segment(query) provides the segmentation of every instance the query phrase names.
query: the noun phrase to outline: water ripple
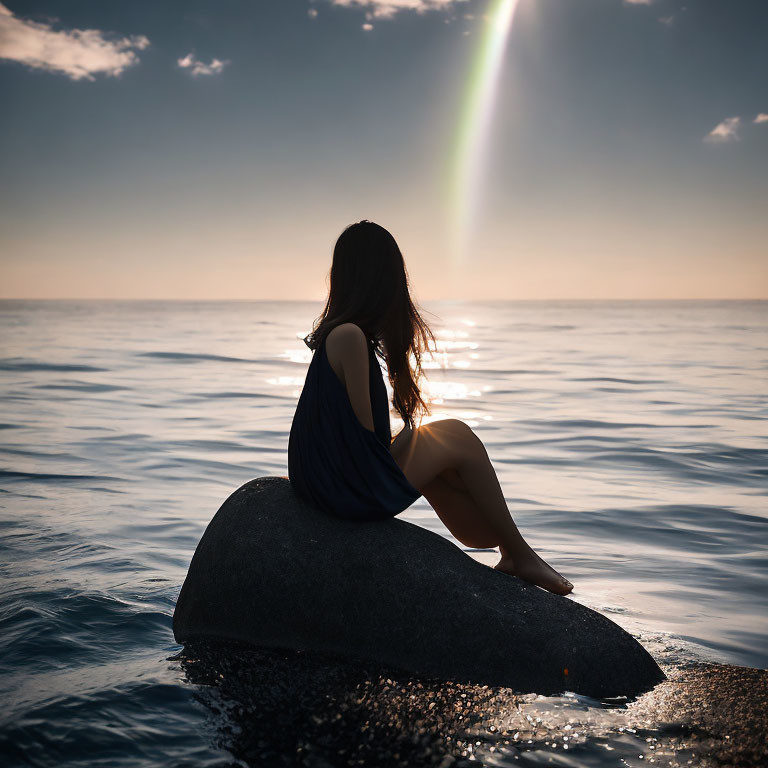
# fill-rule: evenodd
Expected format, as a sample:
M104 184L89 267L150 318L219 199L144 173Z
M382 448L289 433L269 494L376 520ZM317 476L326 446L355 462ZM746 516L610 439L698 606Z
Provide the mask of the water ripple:
M3 435L0 499L0 727L0 765L80 766L233 765L225 743L244 746L240 764L265 765L260 743L297 734L259 705L247 711L188 682L174 655L171 615L186 569L206 524L230 492L257 475L286 475L289 429L309 355L300 337L320 311L319 303L241 302L0 302L4 355L0 362L0 429ZM484 442L516 520L531 543L577 585L572 598L603 612L641 639L668 669L681 669L703 660L765 667L768 626L768 391L765 386L768 302L468 303L432 304L441 342L427 369L435 418L464 418ZM606 766L653 756L644 737L603 728L581 752L547 745L547 730L538 725L513 757L478 750L474 764L570 764ZM607 714L598 703L576 698L534 699L503 711L508 718L523 712L546 723ZM302 710L285 705L304 696L291 662L273 679L253 678L286 718ZM424 499L419 499L402 517L451 538ZM322 708L303 724L322 741L336 726L335 713ZM387 713L393 686L368 679L365 690L374 686ZM467 555L492 565L498 553L480 550ZM253 742L238 738L238 726L258 735ZM390 727L379 719L368 728Z

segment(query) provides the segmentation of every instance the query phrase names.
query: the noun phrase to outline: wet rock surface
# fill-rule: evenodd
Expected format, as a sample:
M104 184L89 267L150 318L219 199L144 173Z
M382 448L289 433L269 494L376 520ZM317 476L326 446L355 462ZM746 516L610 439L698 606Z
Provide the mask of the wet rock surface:
M188 680L211 713L212 741L230 752L238 764L252 766L304 766L311 768L351 766L438 766L442 768L466 768L477 765L645 766L759 766L768 764L768 726L765 715L768 698L768 671L718 665L696 665L669 673L671 678L637 699L599 700L573 694L559 696L521 695L509 688L416 678L372 664L357 664L314 653L255 649L241 644L201 642L188 644L179 659Z
M664 679L654 660L632 636L605 617L569 599L551 594L479 563L439 535L400 519L361 523L332 518L307 505L295 496L286 478L267 477L247 482L227 499L209 525L195 553L174 613L174 633L178 642L212 639L239 641L262 647L312 651L365 662L373 662L424 677L512 687L518 692L557 693L567 690L595 697L636 695Z

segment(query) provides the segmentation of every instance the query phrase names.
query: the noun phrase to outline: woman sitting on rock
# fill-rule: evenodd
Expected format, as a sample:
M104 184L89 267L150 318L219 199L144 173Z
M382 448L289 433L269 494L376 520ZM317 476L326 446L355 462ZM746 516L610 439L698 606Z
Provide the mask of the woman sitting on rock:
M574 587L534 552L517 529L484 446L468 425L452 418L415 426L416 417L429 412L418 388L422 355L434 337L411 300L403 257L393 235L377 224L364 220L346 228L335 243L327 302L305 341L314 352L291 427L288 454L289 478L296 493L328 514L362 521L394 517L423 495L452 534L466 546L476 548L500 547L501 561L494 567L558 594L568 594ZM393 391L392 404L405 425L392 441L386 389L376 355L384 359Z

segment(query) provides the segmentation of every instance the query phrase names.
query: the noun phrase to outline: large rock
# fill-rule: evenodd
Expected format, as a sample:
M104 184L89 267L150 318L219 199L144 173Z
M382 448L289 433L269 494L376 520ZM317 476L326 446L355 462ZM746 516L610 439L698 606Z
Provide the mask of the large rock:
M648 653L630 635L607 618L567 598L556 596L477 562L441 536L399 519L362 523L333 518L300 501L285 478L267 477L247 482L226 500L207 528L195 552L174 613L173 626L177 642L212 639L233 640L264 647L304 650L376 662L421 676L511 687L520 692L555 693L567 690L595 697L634 696L664 679L664 675Z

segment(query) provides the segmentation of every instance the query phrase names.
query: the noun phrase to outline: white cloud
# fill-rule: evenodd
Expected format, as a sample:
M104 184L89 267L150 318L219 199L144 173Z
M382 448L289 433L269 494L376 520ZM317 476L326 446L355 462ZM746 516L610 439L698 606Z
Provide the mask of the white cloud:
M466 0L328 0L332 5L349 8L355 7L365 9L367 22L377 19L387 19L391 18L401 11L413 11L420 14L437 10L451 10L460 3L468 2ZM656 0L622 0L626 5L642 5L649 6ZM666 24L671 23L673 17L664 17L658 20ZM475 19L475 14L467 13L462 16L468 20ZM310 8L309 14L314 18L318 14Z
M318 13L317 9L313 8L309 8L307 12L308 16L313 19L317 17Z
M723 143L739 140L738 131L741 121L740 117L736 116L727 118L722 121L706 135L704 140L713 143Z
M758 124L768 123L768 113L760 113L754 118L753 123Z
M367 18L390 18L400 11L413 11L420 13L432 10L449 9L457 3L467 0L329 0L333 5L345 7L362 7L368 10Z
M663 16L658 18L658 22L666 26L670 26L674 23L675 19L675 15L670 15L668 16Z
M373 29L373 25L369 23L366 23L362 24L362 29L366 31L370 31Z
M177 64L180 68L189 70L192 76L220 74L229 62L220 60L214 57L209 64L206 64L194 56L192 52L185 56L178 59Z
M96 74L118 76L128 67L137 63L139 59L134 50L145 50L150 44L148 38L142 35L108 39L107 33L93 29L54 30L51 24L19 19L0 2L0 59L16 61L32 68L63 74L73 80L94 80Z
M366 17L369 21L375 18L390 18L400 11L414 11L418 13L423 13L434 10L449 10L459 3L465 2L468 0L329 0L332 5L344 7L359 7L367 9ZM653 4L656 0L622 0L626 5L641 5L648 6ZM661 23L670 23L671 17L660 18ZM464 19L474 19L474 14L464 14Z
M436 10L451 10L455 6L468 0L328 0L333 5L343 7L358 7L366 9L366 18L369 22L374 19L391 18L400 11L413 11L420 13ZM647 6L654 4L655 0L623 0L624 5ZM673 15L659 18L660 22L666 25L670 25L674 19ZM474 18L473 13L464 14L464 18L470 20Z

